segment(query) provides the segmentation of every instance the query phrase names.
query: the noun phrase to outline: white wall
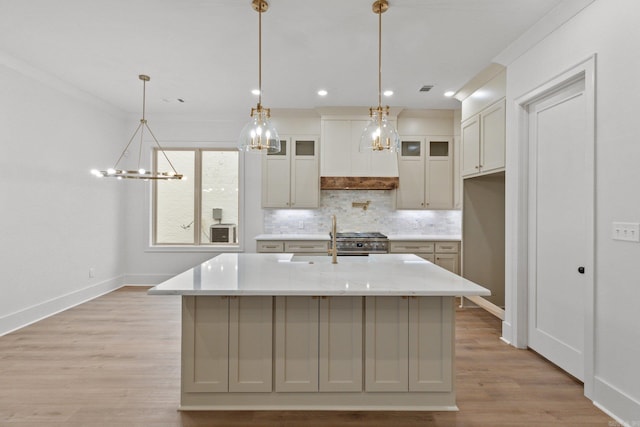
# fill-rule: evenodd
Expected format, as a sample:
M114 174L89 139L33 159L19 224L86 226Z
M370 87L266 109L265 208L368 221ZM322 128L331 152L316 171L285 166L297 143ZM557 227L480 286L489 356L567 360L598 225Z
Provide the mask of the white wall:
M507 171L507 219L507 243L516 241L514 234L518 192L517 171L518 160L517 137L514 127L515 99L597 53L596 80L596 188L595 333L595 377L593 401L629 424L640 423L640 335L638 312L640 294L640 244L615 241L610 238L612 221L640 222L640 199L638 189L640 181L640 135L637 124L640 109L637 99L640 89L640 27L637 23L640 12L640 3L636 0L598 0L508 66L507 77ZM507 287L510 294L514 293L517 267L508 246L507 251ZM507 324L514 321L515 306L507 310ZM511 341L517 340L514 331L507 328L504 337Z
M71 87L12 58L0 54L0 240L2 245L0 251L0 335L50 314L120 286L122 281L123 200L121 183L97 179L89 173L90 169L110 166L124 142L124 120L117 112ZM94 268L95 278L89 278L89 268Z

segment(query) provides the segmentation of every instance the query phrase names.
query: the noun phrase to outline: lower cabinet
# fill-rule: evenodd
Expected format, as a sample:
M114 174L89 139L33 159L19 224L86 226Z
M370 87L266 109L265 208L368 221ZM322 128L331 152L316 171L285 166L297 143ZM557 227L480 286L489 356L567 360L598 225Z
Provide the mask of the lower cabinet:
M257 242L257 253L276 253L280 252L293 253L299 253L311 256L324 256L328 255L329 244L329 240L294 240L290 241L270 240L261 240Z
M276 297L275 326L275 392L308 392L315 391L338 392L358 392L362 390L362 297L284 297Z
M183 297L182 348L183 355L192 353L192 357L183 358L183 390L190 392L272 392L272 297L251 296L241 297L209 296L211 297Z
M274 296L221 297L217 296L183 296L182 363L182 404L184 408L251 408L257 405L264 408L291 408L298 404L306 408L360 408L399 407L426 408L430 405L456 405L453 380L454 310L452 297Z
M428 297L366 297L365 372L365 390L372 392L437 392L451 391L453 387L453 359L454 309L451 297L432 298Z
M456 274L460 274L459 255L459 242L455 241L448 242L428 241L391 241L389 253L410 253L421 257Z

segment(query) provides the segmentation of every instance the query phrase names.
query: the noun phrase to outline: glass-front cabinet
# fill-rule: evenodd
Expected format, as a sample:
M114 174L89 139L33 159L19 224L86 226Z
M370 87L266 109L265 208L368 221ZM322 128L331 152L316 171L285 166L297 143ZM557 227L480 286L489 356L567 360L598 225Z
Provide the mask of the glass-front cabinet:
M263 158L262 183L262 208L318 208L320 191L318 140L318 136L282 136L281 141L281 152L270 154L265 153Z
M396 205L397 209L453 209L453 168L452 137L446 136L418 136L414 137L404 137L401 141L401 148L398 158L399 182Z

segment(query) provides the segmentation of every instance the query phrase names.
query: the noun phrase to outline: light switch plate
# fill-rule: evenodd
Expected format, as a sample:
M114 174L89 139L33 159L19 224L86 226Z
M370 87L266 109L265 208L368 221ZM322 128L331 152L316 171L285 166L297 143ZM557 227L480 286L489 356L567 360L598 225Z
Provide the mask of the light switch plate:
M640 223L631 223L613 222L612 235L613 240L629 241L636 242L640 242Z

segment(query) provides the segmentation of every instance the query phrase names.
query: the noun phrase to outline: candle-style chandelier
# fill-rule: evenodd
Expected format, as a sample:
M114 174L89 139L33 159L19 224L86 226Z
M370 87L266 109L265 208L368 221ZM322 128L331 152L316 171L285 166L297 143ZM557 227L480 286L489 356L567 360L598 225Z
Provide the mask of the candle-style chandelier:
M143 82L143 96L142 117L138 126L120 155L114 166L105 170L100 170L94 169L90 172L97 177L109 177L119 179L168 180L178 179L177 180L183 179L183 175L178 173L169 159L155 136L149 127L145 116L146 110L146 82L150 81L150 77L146 75L139 75L139 79ZM170 166L172 170L163 172L151 171L144 169L141 162L142 156L142 146L145 128L149 132L158 148ZM138 132L140 133L139 138L139 143L137 169L126 170L118 167L121 161L126 155Z

